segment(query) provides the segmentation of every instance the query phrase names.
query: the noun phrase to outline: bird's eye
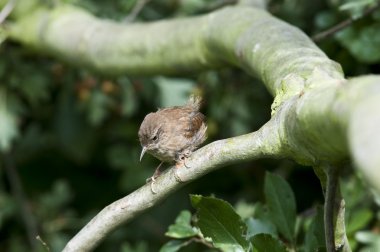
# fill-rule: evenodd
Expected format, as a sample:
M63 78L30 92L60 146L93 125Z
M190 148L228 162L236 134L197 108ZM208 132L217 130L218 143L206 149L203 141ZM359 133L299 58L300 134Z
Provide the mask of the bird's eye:
M152 139L153 141L157 141L158 140L158 136L156 134Z

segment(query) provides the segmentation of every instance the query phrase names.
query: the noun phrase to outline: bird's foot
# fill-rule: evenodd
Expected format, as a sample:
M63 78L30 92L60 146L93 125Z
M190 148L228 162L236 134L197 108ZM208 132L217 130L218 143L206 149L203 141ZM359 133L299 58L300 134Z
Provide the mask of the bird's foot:
M190 150L186 150L184 151L180 154L179 154L178 158L180 162L180 164L182 164L187 168L192 168L186 164L186 160L189 158L192 153Z
M153 177L151 177L147 179L146 178L146 183L150 183L150 187L151 191L153 194L157 194L158 193L154 188L155 182L157 177L151 176Z
M178 154L176 161L176 164L174 170L174 175L177 181L180 182L184 182L183 178L182 180L178 173L178 169L182 166L184 166L187 168L191 168L186 162L188 158L189 158L192 153L190 150L185 150Z
M179 182L184 182L184 180L182 180L178 173L179 168L183 165L182 164L181 162L177 162L175 165L175 168L173 170L175 179Z
M160 176L161 173L160 168L163 163L164 162L161 162L156 169L154 173L150 178L146 179L146 183L147 183L151 182L150 183L151 190L153 194L157 194L157 192L158 191L154 190L154 185L156 181L156 178Z

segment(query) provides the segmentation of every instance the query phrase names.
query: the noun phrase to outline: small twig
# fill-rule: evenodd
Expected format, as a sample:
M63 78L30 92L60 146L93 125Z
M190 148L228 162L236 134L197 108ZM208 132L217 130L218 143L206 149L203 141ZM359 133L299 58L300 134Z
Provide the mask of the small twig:
M142 10L146 4L147 4L152 0L138 0L136 4L133 8L129 15L126 17L125 17L123 22L127 23L130 22L134 21L135 19Z
M336 33L348 27L356 21L363 18L363 17L367 16L377 10L380 6L380 2L379 2L374 5L375 6L370 7L364 11L360 17L361 18L355 19L351 18L347 19L328 29L327 30L317 34L312 37L312 40L315 42L319 42L324 39L331 36Z
M10 184L11 191L17 202L20 207L20 213L24 223L28 239L31 247L35 249L36 243L35 237L38 235L38 230L36 222L29 204L28 203L23 190L21 181L19 175L15 166L13 158L10 152L3 155L4 159L4 169Z
M36 238L36 240L40 241L41 243L45 248L48 252L50 252L50 249L46 242L45 243L39 235L37 235Z
M338 182L338 173L339 175L338 167L327 166L325 171L327 176L326 190L325 194L324 217L325 228L326 248L326 252L335 252L335 241L334 222L335 206L336 194Z
M1 25L10 14L14 8L16 3L16 0L9 0L2 10L0 12L0 23Z

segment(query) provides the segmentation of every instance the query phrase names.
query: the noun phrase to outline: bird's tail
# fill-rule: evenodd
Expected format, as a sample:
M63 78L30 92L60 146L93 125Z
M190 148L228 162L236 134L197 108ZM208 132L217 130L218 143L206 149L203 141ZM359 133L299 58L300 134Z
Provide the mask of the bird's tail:
M199 111L202 104L202 97L197 95L191 95L189 98L188 102L187 102L186 106L190 107L194 110Z

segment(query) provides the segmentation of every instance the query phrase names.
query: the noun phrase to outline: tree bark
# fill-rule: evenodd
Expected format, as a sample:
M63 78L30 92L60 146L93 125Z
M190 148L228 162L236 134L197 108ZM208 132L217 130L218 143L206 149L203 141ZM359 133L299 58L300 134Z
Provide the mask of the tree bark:
M119 24L113 21L98 19L80 8L64 5L53 9L35 8L26 15L14 15L14 22L8 24L7 29L10 38L38 51L80 66L84 66L107 75L127 74L132 75L180 74L231 65L237 66L260 79L274 97L271 120L257 132L211 143L194 153L188 162L192 169L181 168L178 174L188 182L229 163L266 157L279 158L291 158L303 165L317 166L322 163L338 163L351 158L368 181L376 195L380 195L380 154L380 135L378 131L380 124L380 115L377 110L380 105L380 76L366 76L345 80L340 66L328 58L302 31L272 16L264 10L243 6L228 7L202 16L141 24ZM64 251L87 251L92 249L113 229L152 207L185 184L178 183L170 171L158 178L156 185L157 194L152 193L148 184L106 207L69 242Z

